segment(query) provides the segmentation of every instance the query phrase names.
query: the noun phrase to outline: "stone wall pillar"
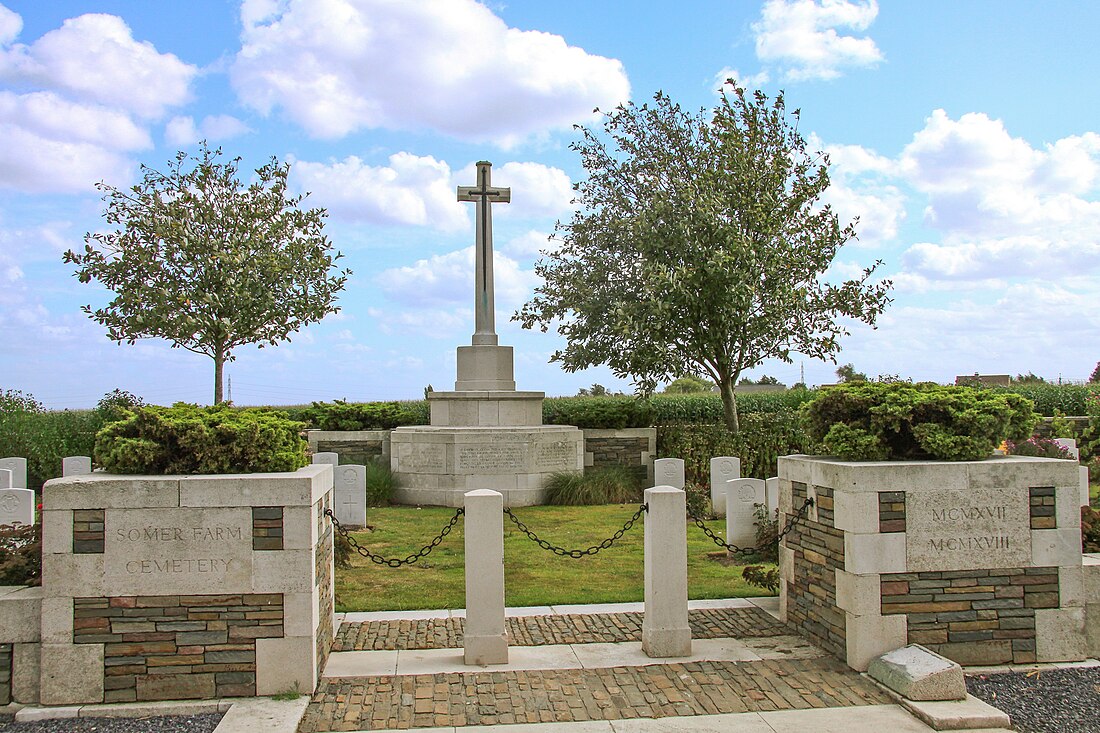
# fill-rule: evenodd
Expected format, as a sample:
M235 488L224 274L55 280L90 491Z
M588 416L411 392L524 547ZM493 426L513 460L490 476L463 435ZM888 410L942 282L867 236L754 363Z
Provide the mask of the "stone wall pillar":
M681 657L691 655L691 633L688 621L686 523L686 495L684 491L670 486L647 488L644 495L648 510L644 526L644 616L642 628L642 649L650 657Z
M503 494L486 488L465 493L465 551L466 625L464 635L464 660L467 665L507 664L508 660L508 644L505 623L503 552Z

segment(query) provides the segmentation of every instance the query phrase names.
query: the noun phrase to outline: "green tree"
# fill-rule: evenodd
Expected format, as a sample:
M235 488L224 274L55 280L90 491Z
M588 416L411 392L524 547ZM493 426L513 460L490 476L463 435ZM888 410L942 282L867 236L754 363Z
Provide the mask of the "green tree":
M1100 382L1100 362L1098 362L1095 368L1091 374L1089 378L1089 383L1096 383Z
M574 186L580 208L569 224L559 224L560 248L543 256L534 269L545 281L514 316L526 328L555 326L568 344L552 356L569 372L604 363L619 377L631 377L642 394L651 393L658 382L702 372L719 386L727 427L739 429L733 388L741 374L772 358L791 363L791 352L832 361L846 332L841 316L872 324L888 303L889 281L871 282L874 264L859 277L832 285L822 278L842 245L856 236L853 225L841 226L835 213L819 199L829 184L827 155L809 152L797 128L799 110L788 116L782 92L772 102L759 90L750 97L736 85L711 113L689 114L660 92L652 104L619 106L605 117L602 130L579 127L582 138L573 144L589 177Z
M335 260L342 258L322 232L326 210L298 208L306 196L287 196L288 165L274 159L255 171L255 180L246 187L236 178L240 158L221 161L222 149L210 150L204 141L197 157L178 152L165 173L142 165L142 181L125 190L100 182L97 186L106 205L105 220L115 230L86 234L83 252L66 251L64 260L77 266L76 276L82 284L97 280L117 296L102 309L82 308L93 320L105 326L110 340L132 344L139 338L164 338L177 347L214 359L214 404L223 402L223 368L236 347L247 344L276 345L306 325L337 311L336 294L344 288L350 270L333 272Z
M1018 374L1010 380L1013 384L1046 384L1048 381L1030 371L1026 374Z
M867 374L856 371L852 363L848 363L837 368L835 373L838 379L842 382L852 382L867 381Z
M690 375L676 379L668 384L663 391L668 394L709 393L714 384L709 381L695 376Z

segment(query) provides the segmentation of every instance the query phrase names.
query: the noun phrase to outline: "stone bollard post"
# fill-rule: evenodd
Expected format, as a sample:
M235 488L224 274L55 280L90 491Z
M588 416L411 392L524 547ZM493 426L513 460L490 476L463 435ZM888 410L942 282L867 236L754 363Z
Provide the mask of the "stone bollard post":
M686 522L686 495L684 491L670 486L658 486L645 490L644 495L648 510L644 526L644 618L642 628L642 649L649 657L660 658L690 656L692 645L688 616Z
M471 665L507 664L508 660L508 644L505 623L503 556L503 494L486 488L465 493L465 574L466 624L464 638L464 664Z

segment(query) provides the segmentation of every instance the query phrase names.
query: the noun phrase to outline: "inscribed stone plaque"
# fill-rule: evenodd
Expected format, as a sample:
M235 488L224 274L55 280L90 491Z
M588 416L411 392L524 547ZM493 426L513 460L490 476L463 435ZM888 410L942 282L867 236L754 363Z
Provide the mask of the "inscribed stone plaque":
M252 514L250 508L170 508L166 509L108 509L105 518L104 576L109 595L166 595L211 593L213 588L220 593L250 592L252 582Z
M334 486L334 510L337 519L341 524L361 527L366 524L366 465L342 465L335 469Z
M398 472L418 472L441 471L446 470L446 446L436 443L420 443L416 444L401 445L399 449L397 467Z
M536 445L536 472L542 472L565 470L577 470L577 444L570 441L557 441L549 443L540 443Z
M13 488L0 489L0 525L12 525L16 524L27 525L34 524L35 516L35 492L29 489Z
M906 493L906 557L908 571L944 571L991 568L1025 567L1031 565L1031 536L1028 492L1008 489L972 489L965 491L950 490L912 491Z
M527 461L527 449L525 445L510 443L480 445L462 445L456 446L456 471L482 471L486 472L497 471L509 471L525 469Z
M8 457L0 459L0 469L6 469L12 472L11 488L28 488L27 483L27 459L20 457Z
M671 486L679 489L683 489L685 485L685 477L684 460L675 458L662 458L654 460L654 473L656 485L661 486Z

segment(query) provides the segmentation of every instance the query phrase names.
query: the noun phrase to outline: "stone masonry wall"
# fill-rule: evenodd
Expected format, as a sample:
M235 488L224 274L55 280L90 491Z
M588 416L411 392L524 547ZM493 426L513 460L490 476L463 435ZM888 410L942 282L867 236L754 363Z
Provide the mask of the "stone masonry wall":
M320 620L316 635L317 667L317 675L319 679L330 652L335 634L334 621L333 564L334 558L334 538L332 521L323 522L324 531L320 534L315 553L315 574L316 592L319 600ZM322 511L325 505L321 503Z
M6 705L12 702L12 676L13 644L9 643L0 644L0 705Z
M584 429L585 468L596 468L614 466L621 466L636 471L641 479L653 481L653 461L656 451L656 428L634 428L620 430L608 429Z
M783 539L783 546L793 551L794 582L786 581L786 606L787 620L796 630L827 650L843 658L846 646L844 613L837 608L835 571L845 567L843 534L833 526L833 498L831 489L818 486L816 497L817 521L803 520ZM793 481L792 511L797 512L807 497L807 484ZM790 513L780 517L780 526L785 526L791 517Z
M227 595L102 597L74 599L74 644L104 644L104 703L193 698L251 697L256 695L256 639L283 637L284 610L282 593Z

